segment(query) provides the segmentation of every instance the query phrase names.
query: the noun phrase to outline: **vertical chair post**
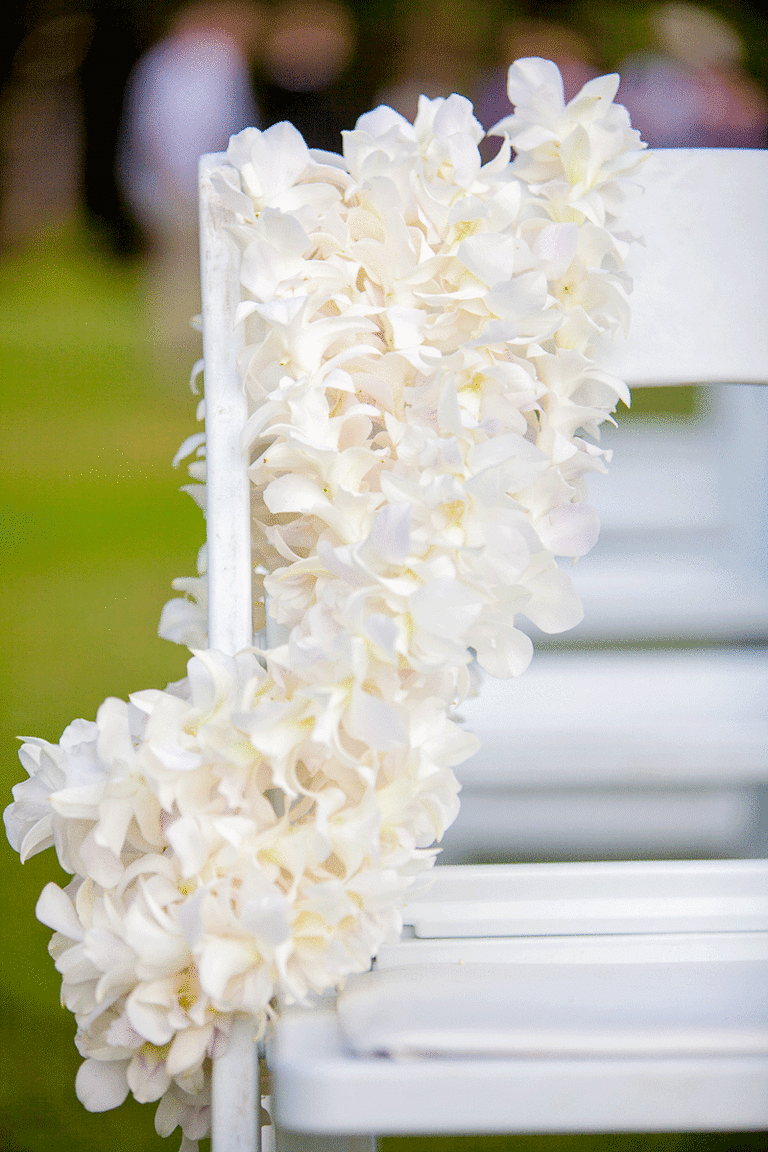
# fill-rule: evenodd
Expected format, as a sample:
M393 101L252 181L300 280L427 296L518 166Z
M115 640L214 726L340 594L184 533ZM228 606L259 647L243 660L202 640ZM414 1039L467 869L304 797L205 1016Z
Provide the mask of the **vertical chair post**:
M223 155L202 156L199 169L200 230L207 466L207 524L209 604L209 646L230 655L253 644L249 481L240 439L247 417L247 401L239 376L237 360L243 345L243 334L234 327L234 314L240 297L238 264L234 242L226 231L226 212L216 201L210 173L226 164ZM235 1020L228 1050L212 1062L212 1152L260 1152L260 1098L258 1061L252 1021L243 1017Z
M207 474L207 520L210 646L231 655L253 643L252 618L250 498L247 464L239 443L247 418L247 402L236 362L244 344L242 331L234 329L234 314L240 298L239 271L234 242L227 232L228 214L217 202L211 184L211 173L225 165L223 155L202 156L200 166L200 224Z

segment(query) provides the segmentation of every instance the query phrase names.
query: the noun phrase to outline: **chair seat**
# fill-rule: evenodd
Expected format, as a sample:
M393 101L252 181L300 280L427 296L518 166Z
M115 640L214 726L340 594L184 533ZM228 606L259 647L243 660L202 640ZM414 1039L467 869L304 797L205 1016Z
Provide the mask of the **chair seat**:
M437 866L431 887L407 903L404 939L379 951L375 970L349 980L333 1011L290 1010L279 1024L271 1054L276 1124L289 1132L328 1133L722 1130L768 1127L768 861Z
M453 1057L396 1059L354 1055L347 1046L337 1014L331 1011L288 1011L281 1021L269 1056L273 1075L273 1115L279 1130L314 1134L494 1132L565 1132L731 1130L761 1129L768 1126L768 1055L635 1056L535 1057Z
M338 999L337 1011L346 1047L360 1056L428 1057L443 1056L546 1058L551 1057L768 1055L768 934L762 933L762 958L713 960L705 952L696 959L659 962L644 960L531 962L442 964L375 971L350 979Z
M728 861L657 861L557 864L537 864L436 866L424 891L415 893L404 906L404 922L421 938L582 936L702 932L714 939L724 932L768 932L768 860L732 860Z

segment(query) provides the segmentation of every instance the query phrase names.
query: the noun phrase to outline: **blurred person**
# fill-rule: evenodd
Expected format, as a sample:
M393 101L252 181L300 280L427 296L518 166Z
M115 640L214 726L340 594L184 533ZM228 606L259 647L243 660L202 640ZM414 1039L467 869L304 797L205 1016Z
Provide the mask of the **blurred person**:
M622 78L617 99L628 108L634 125L651 147L722 147L763 148L768 145L768 103L759 86L747 75L742 66L744 45L738 32L722 17L707 9L688 3L667 3L652 11L651 19L656 45L652 50L631 55L618 67Z
M143 249L143 237L135 214L126 200L117 175L116 167L125 92L132 69L157 36L159 0L147 4L146 0L82 0L92 20L92 36L79 73L83 116L82 197L88 223L105 246L118 256L134 256Z
M470 98L477 87L499 17L499 4L481 0L414 0L401 14L396 26L395 60L394 73L389 83L377 94L376 103L389 105L410 120L415 119L419 95L424 94L430 98L445 97L455 92Z
M300 131L309 146L336 152L341 150L341 131L349 128L368 106L358 80L353 83L350 69L356 54L358 38L356 25L349 9L341 0L282 0L271 13L270 25L262 45L260 61L261 76L260 100L266 124L288 120Z
M80 159L82 150L83 122L78 72L92 35L92 19L75 4L59 6L42 3L36 6L29 4L3 29L7 36L4 65L6 82L0 103L0 123L2 127L2 195L0 203L0 246L7 247L22 243L37 231L76 219L80 198Z
M200 311L200 296L197 206L197 167L200 154L226 149L230 135L259 122L251 82L251 64L264 28L263 8L246 0L199 0L180 8L168 33L141 58L131 74L127 90L118 171L125 196L140 221L148 240L148 322L154 346L161 363L169 356L179 369L179 354L199 353L199 339L190 327L190 318Z

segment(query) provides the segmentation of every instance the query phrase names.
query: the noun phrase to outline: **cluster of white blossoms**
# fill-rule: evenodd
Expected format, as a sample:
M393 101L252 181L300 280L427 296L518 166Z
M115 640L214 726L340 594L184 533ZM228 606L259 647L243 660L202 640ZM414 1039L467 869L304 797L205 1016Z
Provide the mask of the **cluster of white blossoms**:
M73 882L44 889L37 915L55 930L51 950L63 979L63 999L78 1021L78 1096L92 1110L116 1106L124 1097L160 1101L156 1127L164 1135L180 1124L187 1144L209 1131L210 1061L226 1042L233 1015L246 1014L263 1028L283 1003L300 1002L367 968L382 940L398 935L404 892L435 861L435 843L456 815L458 786L451 770L478 746L451 715L469 689L471 661L497 676L517 676L531 660L531 642L515 623L519 613L549 633L577 624L582 607L556 557L582 556L595 542L598 520L583 500L585 473L606 468L597 430L627 389L598 366L601 337L628 323L627 282L620 269L628 240L615 232L615 219L643 146L614 98L618 77L593 80L566 106L556 66L533 58L511 66L508 87L516 112L496 127L502 150L483 167L477 148L484 133L465 98L421 99L414 125L385 107L364 115L344 138L344 157L310 151L291 125L246 130L230 142L231 177L217 186L241 251L242 380L253 403L243 442L251 463L256 581L286 641L233 656L197 650L181 683L102 704L95 722L75 721L57 744L25 742L20 756L29 775L6 814L9 837L23 858L52 844ZM197 577L178 584L194 598L165 608L165 634L203 646L204 564Z
M77 1017L77 1046L86 1059L77 1076L77 1095L93 1111L118 1106L130 1091L141 1102L160 1100L156 1127L164 1135L180 1123L186 1139L198 1139L209 1131L209 1061L226 1040L233 1014L247 1014L262 1027L281 1003L300 1002L339 983L349 972L365 970L382 939L396 937L401 925L398 908L413 876L435 856L431 844L457 813L457 784L450 770L475 745L443 712L421 708L409 720L414 743L378 740L374 749L347 738L344 753L332 753L333 703L321 684L314 690L282 668L270 674L253 651L230 657L208 650L191 658L186 679L174 685L103 702L95 722L74 721L55 746L39 738L25 742L20 755L30 779L14 788L15 803L5 812L9 838L23 859L51 845L73 880L65 890L48 883L38 902L37 917L56 931L50 948L63 978L62 1001ZM335 710L356 717L355 705L338 702Z

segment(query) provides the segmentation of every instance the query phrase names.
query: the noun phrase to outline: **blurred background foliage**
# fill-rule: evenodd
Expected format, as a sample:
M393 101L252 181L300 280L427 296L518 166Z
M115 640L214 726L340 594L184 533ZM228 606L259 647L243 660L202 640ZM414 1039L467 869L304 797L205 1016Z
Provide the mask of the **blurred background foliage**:
M169 464L179 443L195 430L195 403L186 383L200 343L185 319L195 309L198 290L187 233L181 247L143 221L115 174L126 86L136 62L171 26L184 6L149 0L11 0L0 57L1 191L0 206L0 401L2 436L0 549L2 553L0 759L3 806L22 773L16 754L18 735L36 735L55 742L74 717L92 718L104 697L164 684L183 675L186 652L156 637L157 620L174 576L191 574L205 528L199 510L176 490L183 479ZM276 34L273 54L248 58L261 125L290 114L336 132L334 116L346 127L396 81L416 42L423 53L425 88L450 74L471 78L498 61L501 23L522 18L562 22L588 39L601 71L652 45L650 8L605 0L517 5L476 0L350 0L340 60L326 87L290 87ZM90 1116L74 1098L77 1063L72 1016L58 1006L58 977L46 952L49 931L34 920L35 899L46 882L61 879L50 851L22 867L4 839L0 844L3 944L0 950L2 1148L7 1152L96 1152L144 1152L164 1146L153 1131L153 1108L128 1103L115 1112ZM431 1151L519 1152L759 1152L765 1134L419 1139L408 1146ZM709 7L727 18L742 37L744 73L763 88L768 80L768 25L756 3L716 0ZM667 409L686 417L695 409L692 390L664 394ZM636 419L657 417L659 393L635 404ZM258 6L263 31L287 6ZM402 1147L400 1140L386 1140L386 1152Z

